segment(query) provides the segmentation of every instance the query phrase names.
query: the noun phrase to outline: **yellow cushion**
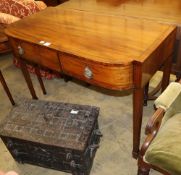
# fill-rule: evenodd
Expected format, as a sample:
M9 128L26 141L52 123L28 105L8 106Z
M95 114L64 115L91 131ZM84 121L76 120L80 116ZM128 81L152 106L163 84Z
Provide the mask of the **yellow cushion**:
M20 18L14 16L4 13L0 12L0 23L5 24L10 24L19 20Z
M181 94L181 84L177 82L173 82L169 84L169 85L155 101L154 103L155 103L156 108L162 107L160 108L163 108L166 112L174 102Z
M174 175L181 175L181 113L176 113L172 118L168 119L166 123L161 127L157 135L146 152L145 156L145 160L149 163L157 166L165 170L171 174Z

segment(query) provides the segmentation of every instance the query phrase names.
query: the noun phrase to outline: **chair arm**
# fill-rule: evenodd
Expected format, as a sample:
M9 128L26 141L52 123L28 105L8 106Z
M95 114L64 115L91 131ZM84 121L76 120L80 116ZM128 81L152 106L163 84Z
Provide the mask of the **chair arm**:
M156 133L158 130L160 126L165 113L165 110L161 108L158 108L149 120L146 126L145 133L146 135L151 134L156 134Z
M145 133L147 136L141 148L140 152L140 156L143 157L145 153L152 141L155 137L157 134L161 124L161 122L163 118L165 112L164 109L160 108L158 108L155 112L150 118L147 124L145 131Z
M175 101L180 95L181 97L181 84L178 82L173 82L169 84L169 85L163 93L155 100L155 104L156 108L160 108L159 107L165 110L166 112Z
M162 119L165 120L165 114L168 119L172 113L171 111L175 109L178 105L178 100L180 103L181 95L181 81L178 82L174 82L169 84L169 85L166 89L155 101L155 105L157 109L153 115L150 118L147 124L145 131L145 133L147 136L144 142L140 152L140 155L144 155L147 149L157 134L160 127L164 122ZM179 107L180 109L180 104Z

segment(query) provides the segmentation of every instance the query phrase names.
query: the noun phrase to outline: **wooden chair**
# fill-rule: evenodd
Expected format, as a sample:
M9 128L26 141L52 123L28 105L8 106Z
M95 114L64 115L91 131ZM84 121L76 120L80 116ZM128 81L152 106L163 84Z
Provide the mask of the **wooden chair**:
M10 101L12 105L16 105L15 104L14 100L10 92L5 80L0 70L0 81L6 93L9 98Z
M145 131L147 136L141 148L138 160L138 175L148 175L151 168L156 170L160 172L165 175L181 175L181 81L177 83L175 82L170 84L164 92L156 99L155 104L157 110L150 119L148 123Z

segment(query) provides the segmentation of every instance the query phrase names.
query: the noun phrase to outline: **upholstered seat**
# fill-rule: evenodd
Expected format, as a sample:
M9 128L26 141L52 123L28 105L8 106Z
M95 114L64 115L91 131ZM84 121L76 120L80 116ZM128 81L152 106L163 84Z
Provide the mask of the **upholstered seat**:
M139 175L148 175L151 168L155 169L166 175L181 175L181 84L175 82L170 84L160 97L155 101L155 104L158 109L151 118L148 123L146 130L147 137L141 149L141 150L138 162L139 167L138 172Z
M155 138L146 152L145 156L145 160L150 163L163 169L169 172L174 175L180 175L181 173L181 113L178 113L174 115L164 124L164 126L160 128L158 134Z

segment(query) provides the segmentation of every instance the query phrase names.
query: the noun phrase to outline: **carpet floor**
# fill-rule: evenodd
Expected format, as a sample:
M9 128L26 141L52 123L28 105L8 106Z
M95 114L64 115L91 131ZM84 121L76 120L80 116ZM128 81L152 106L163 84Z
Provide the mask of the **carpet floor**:
M66 82L62 79L56 79L48 80L44 79L45 86L47 91L47 95L43 95L35 75L31 74L34 86L39 99L71 103L94 105L100 107L99 125L103 135L99 148L96 154L91 172L91 175L137 175L137 161L131 157L132 147L132 91L120 91L115 92L103 89L93 86L89 86L87 87L85 83L73 79L72 81ZM0 67L10 89L10 90L16 102L21 97L31 98L30 94L21 71L12 64L12 54L0 56ZM20 164L15 161L9 153L1 140L0 141L0 170L6 171L13 170L17 171L21 175L64 175L65 173L58 171L44 168L27 164ZM0 86L0 121L4 119L12 107L6 95L3 90L2 86ZM143 132L149 117L154 113L153 105L153 101L149 101L147 106L145 108L144 106L142 132L142 143L145 137ZM152 80L151 84L152 88L157 83L161 76L159 72ZM159 175L156 171L152 170L150 175Z

